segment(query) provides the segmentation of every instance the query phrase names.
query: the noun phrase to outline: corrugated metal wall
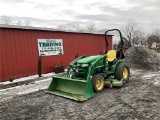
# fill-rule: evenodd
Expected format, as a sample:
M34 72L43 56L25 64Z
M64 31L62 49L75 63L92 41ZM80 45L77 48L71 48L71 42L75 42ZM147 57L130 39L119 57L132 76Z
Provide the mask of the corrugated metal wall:
M79 33L57 32L53 31L33 30L18 29L8 28L0 28L0 82L31 75L37 74L38 62L38 46L37 39L63 39L63 43L64 53L63 55L45 56L42 57L42 72L45 73L50 72L53 70L53 66L56 65L64 65L65 68L67 68L68 64L74 59L76 54L89 56L90 55L95 55L101 52L105 49L105 42L104 37L103 35L87 34ZM108 36L110 46L109 49L111 49L112 45L112 36Z

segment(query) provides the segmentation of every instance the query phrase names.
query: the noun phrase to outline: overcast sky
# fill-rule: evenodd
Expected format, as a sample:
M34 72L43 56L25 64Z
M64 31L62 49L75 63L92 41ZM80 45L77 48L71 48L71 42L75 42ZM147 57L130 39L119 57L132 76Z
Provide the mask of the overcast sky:
M55 27L58 25L68 24L71 23L75 23L83 26L84 25L91 23L89 22L94 22L95 24L97 29L121 28L127 21L128 19L132 19L137 22L138 26L145 30L146 31L151 31L155 29L160 29L160 0L0 0L0 16L6 15L12 17L14 21L19 20L29 19L32 23L33 26L50 27Z

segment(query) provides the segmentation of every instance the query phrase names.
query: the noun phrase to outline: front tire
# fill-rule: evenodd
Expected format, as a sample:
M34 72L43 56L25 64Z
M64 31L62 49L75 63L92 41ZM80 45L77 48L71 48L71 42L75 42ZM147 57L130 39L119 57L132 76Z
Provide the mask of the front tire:
M123 77L124 79L124 83L128 81L130 76L130 70L127 64L123 63L119 63L116 68L114 77L116 78L114 79L121 80Z
M98 74L96 75L94 75L91 81L92 83L93 91L95 92L99 92L103 90L105 84L104 77Z

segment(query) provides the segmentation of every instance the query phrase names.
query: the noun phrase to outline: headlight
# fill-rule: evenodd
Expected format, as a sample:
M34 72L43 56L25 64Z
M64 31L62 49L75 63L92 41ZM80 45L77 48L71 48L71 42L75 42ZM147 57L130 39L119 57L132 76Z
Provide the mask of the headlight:
M89 67L89 64L82 64L82 67Z

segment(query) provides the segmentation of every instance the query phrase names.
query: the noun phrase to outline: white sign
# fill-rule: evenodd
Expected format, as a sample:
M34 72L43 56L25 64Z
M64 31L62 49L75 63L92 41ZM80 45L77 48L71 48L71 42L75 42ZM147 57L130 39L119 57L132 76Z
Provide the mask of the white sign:
M62 39L38 39L38 44L39 56L44 56L57 55L64 54L63 49L63 44Z

